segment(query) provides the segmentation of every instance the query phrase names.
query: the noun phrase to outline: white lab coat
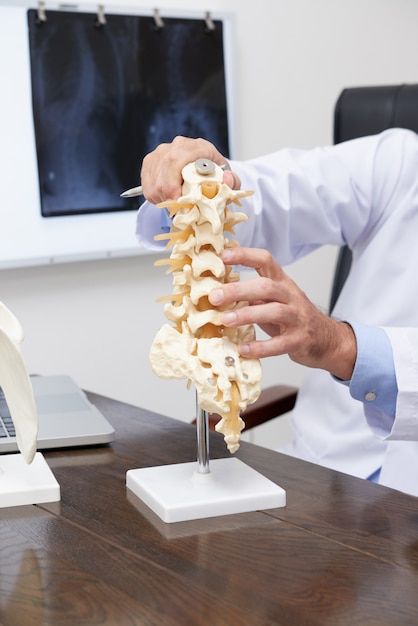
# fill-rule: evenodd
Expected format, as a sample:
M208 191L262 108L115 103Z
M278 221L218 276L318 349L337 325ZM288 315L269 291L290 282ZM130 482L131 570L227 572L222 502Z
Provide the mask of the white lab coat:
M391 430L386 429L386 418L369 407L365 407L350 396L348 389L321 370L309 371L300 391L292 417L296 440L285 451L306 460L365 478L382 466L379 483L418 495L418 136L410 131L391 130L379 135L307 152L284 150L247 163L233 163L232 167L240 175L243 189L255 189L256 194L242 205L250 215L250 222L241 226L237 236L241 244L269 249L280 263L285 265L322 244L348 244L353 252L353 262L350 274L333 312L336 317L384 328L391 342L399 391L395 421Z
M348 388L335 381L328 372L310 369L300 390L292 418L295 440L285 451L302 459L365 478L381 467L380 483L418 496L418 136L410 131L396 129L371 137L363 138L335 146L306 151L284 150L247 162L231 162L232 168L240 176L243 189L254 189L254 196L242 200L242 208L250 217L249 221L236 227L237 238L242 245L269 249L280 264L286 265L324 244L349 245L353 252L352 269L334 310L334 315L339 318L385 328L391 342L399 391L395 421L388 428L386 416L380 414L351 397ZM145 210L139 217L139 231L156 230L148 223Z

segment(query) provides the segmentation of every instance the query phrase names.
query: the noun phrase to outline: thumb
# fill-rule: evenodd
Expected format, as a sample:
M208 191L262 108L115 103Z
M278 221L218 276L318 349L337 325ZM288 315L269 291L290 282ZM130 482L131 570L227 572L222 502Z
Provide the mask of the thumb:
M223 182L227 185L232 189L236 190L240 189L241 185L241 183L240 179L237 174L236 174L230 170L225 170L223 176Z

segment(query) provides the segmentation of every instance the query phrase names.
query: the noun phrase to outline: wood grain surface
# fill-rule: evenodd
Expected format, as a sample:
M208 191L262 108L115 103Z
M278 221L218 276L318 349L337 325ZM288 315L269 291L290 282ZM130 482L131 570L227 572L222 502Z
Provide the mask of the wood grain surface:
M288 457L244 442L236 456L287 490L286 508L176 523L165 524L125 487L126 471L135 468L192 461L196 459L196 432L193 426L90 393L90 398L116 428L116 439L110 446L45 452L45 456L61 487L61 503L0 509L0 624L6 626L163 625L261 625L330 626L418 624L418 498ZM229 456L221 435L210 433L211 459Z

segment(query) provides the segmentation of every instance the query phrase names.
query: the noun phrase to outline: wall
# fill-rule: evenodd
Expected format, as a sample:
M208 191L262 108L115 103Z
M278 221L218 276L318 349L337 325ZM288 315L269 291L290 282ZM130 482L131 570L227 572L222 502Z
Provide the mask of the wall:
M333 108L340 90L347 86L416 82L418 4L412 0L317 0L260 0L256 3L239 0L186 0L174 2L167 0L157 3L161 13L180 11L204 12L210 7L214 19L228 11L235 16L235 82L234 115L237 128L235 158L247 158L288 145L304 148L331 142ZM157 297L170 292L171 279L152 264L156 257L148 256L5 270L0 272L0 297L18 316L27 334L22 348L30 370L41 374L64 373L71 374L82 387L188 421L194 415L194 393L186 390L185 381L161 381L153 375L148 364L148 349L155 333L164 320L162 306L154 302ZM336 250L325 248L291 267L289 271L318 305L327 307ZM264 385L279 381L299 384L303 371L284 357L267 359L264 363ZM286 422L282 433L276 425L256 435L256 441L273 446L288 433ZM150 13L153 9L144 3L112 0L106 8L109 13L112 7L129 12L129 4ZM23 194L22 203L31 202Z

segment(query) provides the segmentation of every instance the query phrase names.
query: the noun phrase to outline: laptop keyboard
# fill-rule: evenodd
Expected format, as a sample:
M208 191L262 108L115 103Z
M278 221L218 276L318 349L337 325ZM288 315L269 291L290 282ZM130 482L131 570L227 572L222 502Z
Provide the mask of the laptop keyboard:
M7 403L3 391L0 386L0 439L7 437L13 437L16 435L14 426Z

